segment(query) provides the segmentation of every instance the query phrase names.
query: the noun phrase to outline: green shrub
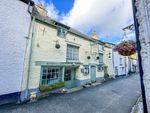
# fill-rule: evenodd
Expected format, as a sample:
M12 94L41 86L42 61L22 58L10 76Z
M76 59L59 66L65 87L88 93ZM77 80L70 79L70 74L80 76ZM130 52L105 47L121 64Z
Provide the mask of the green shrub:
M53 89L58 89L56 88L64 87L64 82L59 82L61 83L58 83L46 86L40 85L39 87L40 91L44 92L45 91L49 91Z

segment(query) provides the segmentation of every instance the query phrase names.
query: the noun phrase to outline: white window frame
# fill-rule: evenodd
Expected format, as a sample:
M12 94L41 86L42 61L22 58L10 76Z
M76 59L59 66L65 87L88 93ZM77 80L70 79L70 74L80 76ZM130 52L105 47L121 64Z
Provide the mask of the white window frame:
M57 36L63 38L67 37L66 36L66 30L64 28L58 27L57 30Z
M68 44L67 47L67 51L66 55L67 57L66 58L67 62L78 62L79 60L79 47L71 45Z
M99 53L99 62L100 64L104 62L104 54L100 53ZM101 56L102 54L102 57L100 57Z
M54 67L50 66L42 66L41 69L41 83L40 81L41 85L47 86L58 83L62 81L62 71L61 67L56 67L52 66Z

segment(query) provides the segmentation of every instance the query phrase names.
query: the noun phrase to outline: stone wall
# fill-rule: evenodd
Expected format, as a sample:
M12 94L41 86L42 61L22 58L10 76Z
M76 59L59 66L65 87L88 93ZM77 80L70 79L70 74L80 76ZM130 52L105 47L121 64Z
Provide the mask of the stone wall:
M141 50L142 59L142 63L144 74L144 81L146 93L147 104L148 106L148 110L150 113L150 0L137 0L136 2L137 12L136 16L137 16L138 21L140 25L139 27L140 37L140 42L142 47Z

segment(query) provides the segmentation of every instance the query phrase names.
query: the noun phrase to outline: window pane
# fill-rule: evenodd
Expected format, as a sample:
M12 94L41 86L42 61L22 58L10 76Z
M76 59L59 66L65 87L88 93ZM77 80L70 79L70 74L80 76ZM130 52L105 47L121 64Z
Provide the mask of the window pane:
M57 35L62 38L66 37L65 36L65 30L61 28L58 28Z
M46 73L47 70L45 69L43 69L43 73Z
M61 71L59 67L44 67L42 73L42 84L45 85L49 85L54 84L60 82L61 78L62 79L60 74L60 70Z
M42 82L43 85L46 85L46 79L43 79Z
M46 79L46 75L44 74L42 77L42 79Z
M99 62L102 63L103 63L103 54L99 54Z
M77 61L78 59L78 48L77 47L68 45L67 48L67 60L72 60Z

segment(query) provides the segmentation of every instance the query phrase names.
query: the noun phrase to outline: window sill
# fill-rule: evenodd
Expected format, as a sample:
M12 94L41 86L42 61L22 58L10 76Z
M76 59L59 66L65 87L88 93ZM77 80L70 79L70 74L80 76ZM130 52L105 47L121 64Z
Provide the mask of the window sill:
M74 63L72 62L78 63L80 61L78 60L65 60L68 62Z

